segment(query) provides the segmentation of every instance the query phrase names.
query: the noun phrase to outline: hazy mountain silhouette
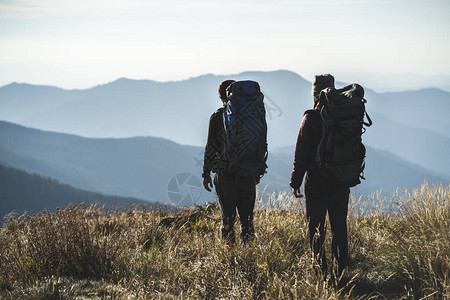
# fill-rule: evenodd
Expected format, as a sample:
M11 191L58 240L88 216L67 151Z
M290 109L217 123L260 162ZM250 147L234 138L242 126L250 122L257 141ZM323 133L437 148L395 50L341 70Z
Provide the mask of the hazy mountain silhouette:
M450 149L450 138L434 131L410 126L396 122L378 113L372 113L371 115L375 125L367 130L367 134L363 134L363 141L368 145L394 153L404 159L436 172L444 174L448 178L450 178L450 157L447 150Z
M275 71L273 72L248 72L227 76L206 75L175 82L159 82L148 80L133 80L122 78L110 83L83 90L64 90L52 87L12 84L0 88L0 119L39 129L76 134L88 137L118 137L149 136L164 137L182 144L202 146L206 140L207 123L211 112L221 105L217 97L217 87L219 82L226 78L245 79L253 79L260 83L266 98L269 147L289 146L295 142L300 122L304 111L312 106L311 93L311 83L294 73L287 71ZM447 129L450 124L450 120L444 112L450 109L450 93L436 89L378 94L366 87L367 111L373 116L375 124L365 137L367 144L378 149L384 149L429 169L444 172L450 177L450 165L440 153L449 146L450 133ZM423 149L428 149L431 153L426 153Z
M0 189L1 193L0 210L0 225L4 216L12 211L21 214L25 212L29 214L37 213L45 209L52 210L58 207L63 207L73 203L77 204L84 203L88 206L95 203L104 206L105 208L118 207L126 209L134 205L144 205L149 209L155 209L159 207L156 203L140 200L139 199L105 195L81 190L58 182L53 179L47 178L34 174L30 174L22 170L5 166L0 163Z
M179 143L199 146L205 144L208 120L211 113L222 104L217 96L217 85L229 76L206 75L182 81L162 83L148 80L131 80L123 78L110 83L82 91L78 90L70 91L58 89L47 91L47 87L34 86L18 84L13 84L0 88L0 119L39 129L75 134L87 137L118 137L151 136L168 138ZM283 120L299 120L302 111L310 101L310 84L297 74L286 71L274 72L248 72L231 76L236 79L251 79L259 81L266 96L266 104L269 116L269 138L272 145L286 145L288 141L295 137L297 122L283 122ZM31 94L39 95L44 88L49 96L32 99ZM44 97L45 101L37 110L35 106L29 106L28 102L40 103ZM21 87L28 91L23 95L18 91ZM12 101L15 105L11 106Z
M0 119L9 120L13 122L20 122L36 115L36 114L43 113L56 108L70 101L78 98L84 91L72 90L70 91L50 86L39 86L27 84L21 84L13 83L0 88Z
M87 190L172 204L175 198L169 198L169 194L177 194L181 197L190 193L199 193L196 198L197 204L215 200L214 193L209 193L201 189L200 179L202 170L202 147L185 146L160 138L141 137L118 139L97 139L31 129L5 122L0 122L0 160L6 165L54 178L63 183ZM358 191L369 193L381 188L388 193L396 188L419 186L426 177L430 182L446 182L445 179L389 153L369 148L366 173L367 181L358 187ZM281 191L289 190L289 180L294 152L293 146L276 149L269 154L268 171L258 187L262 189L267 185L266 194ZM188 178L182 173L192 176L193 183L183 187L180 178Z
M388 194L392 193L396 189L414 188L421 185L426 180L431 183L441 183L445 184L450 181L445 177L425 169L419 165L411 163L387 151L377 150L371 147L366 147L366 161L365 176L366 180L362 180L362 183L352 189L353 192L364 193L366 194L381 190ZM289 181L292 168L292 163L295 146L277 148L272 151L272 155L276 156L277 160L273 167L277 174L283 174L284 180ZM284 162L282 165L278 161Z
M197 165L195 160L202 150L198 147L181 146L171 141L159 138L142 137L121 139L90 139L72 135L48 132L27 128L4 122L0 122L0 159L4 164L57 179L62 182L82 189L104 193L143 199L156 202L169 202L167 194L167 187L170 180L179 173L188 172L192 174L202 169Z
M450 133L448 129L450 126L450 119L445 112L450 112L450 93L439 89L430 88L414 91L410 91L389 93L385 93L374 96L374 100L369 105L370 109L375 111L397 122L417 128L421 128L436 132L450 139Z
M154 179L161 184L181 169L196 173L196 168L192 166L195 159L200 160L207 133L207 127L210 114L221 105L217 95L217 86L224 78L251 79L259 82L265 95L268 126L269 149L294 145L304 111L312 106L311 83L297 74L287 71L247 72L231 76L205 75L181 81L159 82L148 80L132 80L124 78L85 90L64 90L52 87L12 84L0 88L0 119L46 130L69 133L90 137L115 137L148 136L163 137L182 144L201 146L192 148L180 156L179 169L173 169L169 161L167 168L163 167L164 180ZM364 143L374 149L385 150L424 168L445 175L439 176L450 178L450 159L446 153L450 146L450 137L447 129L450 122L445 113L450 109L450 93L436 89L378 94L366 87L367 111L375 122L363 137ZM143 186L143 183L120 186L128 180L124 174L114 175L103 169L105 177L87 179L90 172L80 167L83 163L95 166L98 162L93 161L71 163L69 173L54 168L56 159L45 155L45 148L41 148L39 156L48 160L40 168L56 178L64 178L65 182L76 182L80 188L108 187L107 192L126 196L132 191L132 196L156 201L167 194L148 194L150 189L135 189L136 185ZM131 154L142 159L135 161L133 167L136 172L144 172L141 162L158 165L145 153ZM272 156L274 169L286 164L290 167L291 162ZM18 161L28 166L36 162L37 158L31 155ZM139 143L151 142L152 138L132 138L136 152ZM109 149L113 140L99 140L105 149ZM166 145L174 145L167 140L154 150L165 151ZM276 173L271 173L272 186L277 188ZM118 157L114 163L120 165L122 160ZM149 172L140 178L151 178ZM80 153L86 155L82 147ZM286 184L278 187L285 189ZM8 153L13 157L19 155Z

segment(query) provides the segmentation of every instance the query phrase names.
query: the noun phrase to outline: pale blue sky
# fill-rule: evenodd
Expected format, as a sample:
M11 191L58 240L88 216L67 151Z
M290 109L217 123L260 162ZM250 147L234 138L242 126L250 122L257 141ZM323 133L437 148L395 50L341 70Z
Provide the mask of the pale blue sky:
M450 1L430 0L367 1L345 0L225 1L202 1L114 0L106 1L82 0L0 0L0 86L13 81L55 85L68 88L82 88L124 77L140 79L177 80L208 73L231 74L249 70L266 70L289 69L309 79L316 73L330 72L344 79L361 74L413 73L422 76L450 75L450 20Z

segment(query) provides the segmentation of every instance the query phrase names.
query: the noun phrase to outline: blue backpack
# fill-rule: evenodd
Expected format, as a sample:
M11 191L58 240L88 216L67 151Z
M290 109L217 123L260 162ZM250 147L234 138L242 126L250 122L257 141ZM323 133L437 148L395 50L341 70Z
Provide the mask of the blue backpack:
M228 101L224 109L224 115L223 115L225 131L224 146L224 157L227 165L226 172L230 174L238 174L245 177L256 178L260 178L266 173L267 149L267 125L265 117L266 113L264 105L264 95L261 93L259 84L254 81L236 81L226 89Z

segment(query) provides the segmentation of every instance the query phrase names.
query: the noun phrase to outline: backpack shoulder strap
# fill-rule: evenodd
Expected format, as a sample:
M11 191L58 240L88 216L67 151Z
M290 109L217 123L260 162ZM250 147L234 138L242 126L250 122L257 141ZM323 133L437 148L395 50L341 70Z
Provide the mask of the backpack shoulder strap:
M305 115L309 114L313 114L318 116L320 115L320 111L316 109L309 109L305 111L304 114Z
M364 114L367 119L368 122L365 122L364 119L364 115L363 118L363 125L367 126L365 127L370 127L373 123L370 117L364 107Z

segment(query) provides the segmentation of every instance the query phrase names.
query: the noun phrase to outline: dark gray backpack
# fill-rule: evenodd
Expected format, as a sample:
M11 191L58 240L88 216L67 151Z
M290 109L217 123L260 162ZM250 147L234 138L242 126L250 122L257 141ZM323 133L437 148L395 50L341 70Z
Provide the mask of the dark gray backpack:
M321 91L318 100L321 105L320 114L322 121L322 135L316 153L316 161L323 176L327 178L338 182L345 186L352 187L360 183L360 179L364 179L365 157L366 150L362 142L361 136L366 130L363 126L370 127L372 122L365 109L364 89L359 84L352 84L340 89L328 88ZM365 116L367 117L367 122L363 121Z

